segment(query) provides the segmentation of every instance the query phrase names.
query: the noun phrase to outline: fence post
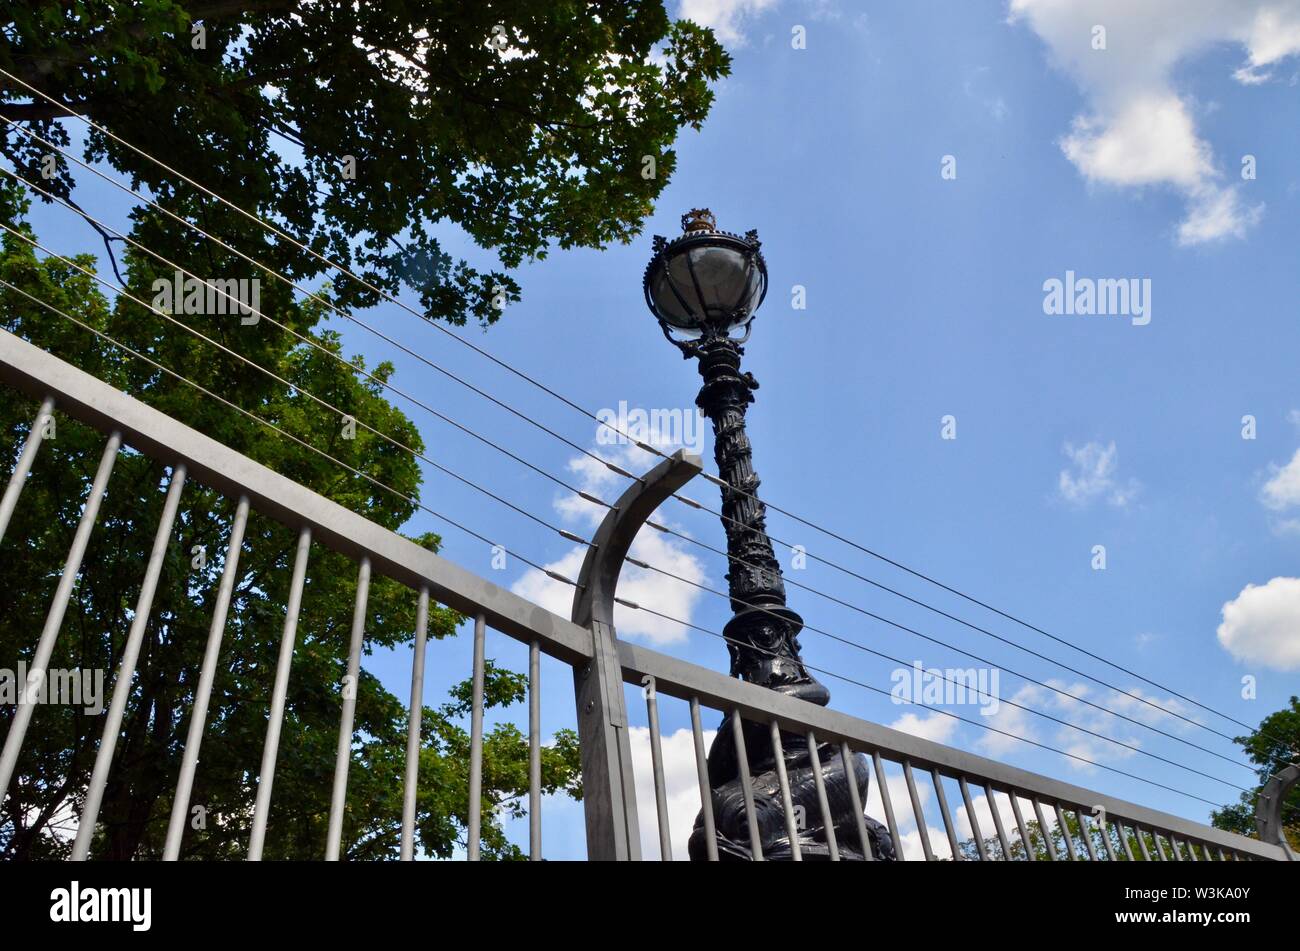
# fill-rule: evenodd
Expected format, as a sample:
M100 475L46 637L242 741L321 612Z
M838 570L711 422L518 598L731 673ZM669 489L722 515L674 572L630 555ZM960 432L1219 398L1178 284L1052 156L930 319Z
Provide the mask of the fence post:
M637 532L660 504L701 471L700 459L683 451L678 452L635 481L607 513L590 546L579 576L571 619L592 632L593 654L590 663L574 672L589 860L639 860L641 855L622 672L613 622L615 592L620 570Z
M1283 830L1282 809L1290 792L1300 780L1300 766L1293 764L1288 766L1269 779L1260 792L1256 804L1256 823L1260 841L1280 846L1290 861L1300 861L1300 856L1290 845Z

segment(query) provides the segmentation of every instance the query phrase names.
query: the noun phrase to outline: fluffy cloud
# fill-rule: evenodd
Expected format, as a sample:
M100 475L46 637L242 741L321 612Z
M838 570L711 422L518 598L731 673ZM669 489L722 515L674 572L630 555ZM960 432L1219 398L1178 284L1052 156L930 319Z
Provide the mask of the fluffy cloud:
M1000 703L996 713L984 720L992 729L980 732L974 746L977 750L993 758L1001 758L1010 752L1025 752L1028 748L1020 738L1035 740L1040 739L1032 724L1036 721L1026 709L1006 703ZM1018 690L1011 699L1017 704L1027 707L1035 707L1051 693L1031 684L1027 684Z
M674 860L688 859L687 843L701 805L692 730L680 729L674 733L661 738L670 839ZM644 858L660 857L657 815L648 727L632 727L629 731L629 741L632 757L642 853ZM705 750L711 749L717 731L708 730L704 732Z
M1238 661L1285 671L1300 671L1300 578L1275 577L1262 586L1248 584L1237 597L1222 606L1222 622L1216 631L1221 645Z
M1110 763L1137 755L1137 751L1102 739L1105 735L1133 747L1142 748L1142 738L1131 720L1169 732L1184 732L1193 729L1191 708L1172 697L1163 698L1135 687L1122 694L1105 688L1053 679L1045 681L1049 689L1033 684L1024 684L1012 697L1013 703L1003 703L987 723L1002 733L986 732L975 743L976 750L994 758L1003 758L1012 753L1030 751L1024 740L1049 745L1073 755L1065 757L1065 763L1075 771L1092 772L1096 769L1091 763ZM1040 711L1065 722L1058 723L1030 714L1029 709ZM1077 727L1099 735L1083 734ZM1121 720L1115 713L1130 718Z
M1245 48L1245 60L1233 75L1237 82L1252 85L1268 81L1279 63L1300 51L1300 0L1053 0L1010 0L1010 19L1026 23L1046 42L1055 61L1078 82L1089 102L1090 112L1074 119L1071 131L1060 140L1065 155L1089 181L1118 186L1168 185L1184 192L1188 211L1178 230L1179 243L1189 245L1242 236L1263 210L1244 201L1240 184L1228 184L1207 143L1197 135L1191 98L1177 90L1173 75L1180 64L1215 45L1229 43ZM1094 31L1098 26L1105 29L1105 49L1093 49Z
M1300 534L1300 521L1291 510L1300 507L1300 450L1297 450L1289 462L1282 466L1270 465L1268 478L1261 488L1260 499L1263 505L1281 516L1273 520L1272 530L1279 535L1291 535ZM1292 411L1292 423L1297 422L1295 415L1296 411ZM1284 513L1290 513L1290 517L1281 517Z
M1300 505L1300 449L1298 449L1286 466L1271 466L1271 476L1262 489L1261 500L1268 508L1279 511Z
M948 743L960 723L955 717L939 713L923 717L913 713L908 713L889 725L891 728L939 743Z
M618 595L625 599L689 623L696 605L705 592L693 584L710 584L702 562L686 550L681 540L650 528L640 530L630 549L629 556L663 570L648 570L626 563L619 578ZM657 647L686 639L689 628L644 611L615 605L614 620L619 637L640 637ZM511 591L561 616L568 617L572 610L574 589L536 569L529 569L512 586ZM577 488L612 502L624 483L607 467L584 455L569 462L569 468L576 476ZM569 520L593 531L607 511L571 493L556 500L555 509ZM634 446L604 447L598 454L629 472L645 471L652 456ZM586 554L586 546L576 546L543 568L576 581ZM681 582L665 572L687 580Z
M1117 476L1117 450L1114 441L1104 446L1098 442L1090 442L1078 448L1067 442L1062 450L1072 464L1070 468L1061 470L1058 477L1058 489L1062 498L1073 504L1083 506L1101 497L1112 507L1123 508L1132 502L1140 489L1139 483L1132 479L1122 483Z
M679 11L679 17L690 20L702 26L711 28L722 43L732 46L742 46L747 40L742 28L744 23L774 6L777 0L682 0Z

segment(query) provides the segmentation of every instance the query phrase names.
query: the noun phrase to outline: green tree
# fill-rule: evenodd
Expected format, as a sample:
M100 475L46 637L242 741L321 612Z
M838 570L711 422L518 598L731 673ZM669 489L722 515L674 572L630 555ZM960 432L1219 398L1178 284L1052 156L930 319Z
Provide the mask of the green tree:
M710 83L729 72L730 59L708 30L668 17L660 0L381 0L22 0L0 3L0 67L61 105L83 113L121 138L251 212L271 220L389 293L412 286L429 318L490 324L520 289L508 272L526 259L544 257L549 245L597 247L633 238L675 168L674 138L683 126L699 127L713 102ZM180 214L195 217L209 232L300 281L323 273L321 261L285 241L269 241L252 221L210 200L127 147L92 129L84 141L85 158L107 161ZM71 141L59 106L0 76L0 115L59 146ZM75 193L77 166L58 157L53 181L40 175L51 149L5 125L0 150L28 180L68 197ZM502 269L482 270L447 254L431 230L444 221L458 226L498 257ZM187 266L195 238L140 212L135 236ZM379 298L356 281L337 278L333 288L341 306L368 306ZM232 277L249 266L199 255L200 273Z
M192 481L187 484L143 646L91 854L116 860L160 856L234 503ZM187 830L184 857L240 858L247 843L294 545L293 531L254 514L247 530L192 801L206 810L206 828ZM89 277L55 258L38 259L29 244L6 234L0 256L0 278L154 359L413 499L419 496L420 470L412 457L362 427L345 439L341 417L119 296L111 305ZM269 858L318 858L322 856L357 566L315 545L309 567L265 854ZM0 288L0 325L246 455L395 531L412 515L414 503L384 491L6 288ZM0 624L0 665L30 658L105 441L97 432L56 414L56 436L44 443L0 552L0 590L7 592ZM118 460L50 667L104 670L111 689L165 492L166 472L143 455L124 451ZM38 706L0 820L0 858L22 859L66 857L104 721L76 706ZM399 844L406 706L364 671L357 689L356 732L345 822L344 855L351 858L394 857ZM189 316L184 319L407 446L424 449L416 426L383 398L380 384L359 378L343 363L261 320L253 329L228 316ZM417 843L428 854L446 856L465 840L468 748L463 688L445 704L424 711ZM505 858L519 855L500 827L527 789L527 744L514 726L502 725L486 737L484 855ZM392 581L376 577L370 591L366 650L408 642L414 628L415 594ZM285 291L269 288L261 303L263 312L339 354L338 336L315 328L323 308L297 304ZM580 794L576 736L563 730L544 751L543 788ZM0 403L0 438L11 463L35 413L37 403L9 392ZM506 707L523 699L524 678L490 664L486 687L489 706ZM147 301L151 260L127 254L128 282ZM12 186L0 189L0 220L23 223L25 201ZM431 611L430 636L450 637L461 619L448 609ZM0 707L0 737L7 733L14 707ZM206 549L207 567L193 567L195 545ZM439 538L425 534L414 541L436 551ZM384 381L393 369L382 362L370 371ZM92 270L93 257L75 259Z
M176 175L94 128L77 141L86 162L106 164L171 211L346 310L374 305L381 295L324 267L317 254L340 262L388 294L413 288L428 319L491 324L521 292L510 272L553 247L599 247L633 238L675 168L675 135L702 122L730 59L707 29L670 20L659 0L377 0L23 0L0 3L0 67L19 80L0 79L1 152L21 178L78 206L80 168L31 135L67 148L82 131L59 106L74 110L174 169ZM411 516L421 477L412 456L361 427L347 440L337 417L301 395L300 385L407 447L424 448L415 426L370 382L270 322L176 314L176 318L294 384L288 388L120 297L110 303L86 275L6 235L0 277L397 490L388 493L2 287L0 325L314 490L396 531ZM233 504L191 481L174 532L101 814L94 855L118 859L159 855ZM186 832L186 856L235 857L245 848L294 540L288 529L255 516L249 524L193 801L207 807L207 828ZM316 547L311 562L289 698L267 857L317 857L322 850L356 566ZM104 438L60 415L57 437L43 447L0 556L7 609L0 618L0 659L30 658ZM129 451L119 459L52 665L115 671L165 488L165 472ZM57 857L68 852L67 821L78 814L103 720L51 706L37 710L0 823L0 855L11 858ZM405 715L402 703L367 675L358 687L357 733L345 828L345 855L364 859L396 853ZM340 354L321 301L297 302L286 285L143 203L131 211L130 237L201 278L261 278L261 312ZM446 856L465 835L467 741L463 689L440 708L425 710L419 813L420 846ZM486 740L484 851L491 857L517 856L500 827L526 789L526 745L514 727L500 726ZM371 587L367 650L406 641L414 624L414 594L379 578ZM142 301L173 268L102 232L111 268ZM543 756L543 786L579 796L576 738L561 731ZM0 432L11 452L24 437L36 404L8 397L0 403ZM446 254L435 230L454 225L498 260L486 267ZM522 678L491 665L486 693L496 707L520 701ZM207 197L186 176L304 241L307 251ZM22 223L26 200L5 180L0 190L0 221ZM431 618L431 636L449 637L460 619L441 609ZM190 568L195 545L208 552L207 569ZM393 370L382 362L369 370L382 382Z
M1235 738L1235 742L1243 748L1251 762L1257 767L1260 784L1254 789L1241 794L1240 801L1213 812L1211 820L1216 827L1252 837L1257 836L1255 817L1255 804L1262 786L1272 777L1289 765L1300 762L1300 699L1292 695L1288 705L1264 718L1257 731L1249 735ZM1293 848L1300 851L1300 786L1293 788L1283 808L1284 833Z

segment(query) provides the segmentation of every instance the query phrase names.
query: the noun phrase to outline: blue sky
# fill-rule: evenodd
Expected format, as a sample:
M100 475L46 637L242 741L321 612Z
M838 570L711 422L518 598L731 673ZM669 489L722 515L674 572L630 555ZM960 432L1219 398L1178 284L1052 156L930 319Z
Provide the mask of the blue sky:
M464 334L588 408L692 409L699 377L662 338L642 299L640 281L653 233L676 235L682 211L708 205L728 231L760 230L771 283L745 358L762 385L748 418L763 497L1253 726L1295 692L1300 660L1300 421L1295 383L1300 127L1300 3L1263 0L1126 3L1056 0L884 3L686 0L684 12L715 27L736 58L703 130L680 137L678 167L640 241L603 251L559 251L520 272L524 296L491 331ZM835 708L1200 821L1207 805L827 678ZM772 513L772 534L1234 736L1242 729ZM395 383L540 465L613 497L623 485L581 464L570 449L345 324L346 347L398 365ZM791 578L1140 719L1154 710L812 562L800 571L778 550ZM647 460L596 443L595 425L388 304L366 319L577 441L631 466ZM586 534L590 515L543 480L410 407L432 456L523 506ZM1234 789L1006 707L986 720L970 705L952 711L1220 803L1236 801ZM571 544L430 470L423 500L535 561L572 567ZM1003 670L1000 694L1245 786L1252 773L1024 683ZM790 602L810 624L933 668L982 666L791 586ZM1149 320L1044 313L1044 282L1067 277L1150 281ZM443 532L446 557L565 612L571 593L541 582L516 561L495 572L485 545L421 515L408 528ZM674 842L682 843L697 807L686 705L665 699L660 712L670 760ZM716 631L728 618L726 600L629 573L625 594ZM620 615L620 635L725 671L726 651L716 638ZM801 637L807 662L888 689L896 666L808 631ZM657 535L640 540L641 556L717 588L726 586L718 557ZM430 649L426 700L433 704L470 671L468 636ZM543 816L548 857L582 855L581 806L549 799ZM60 209L35 208L37 232L59 251L95 250L98 243ZM548 661L543 665L545 729L573 724L569 670ZM716 519L671 503L660 517L711 545L724 544ZM409 691L409 651L370 656L366 664L402 697ZM1168 716L1150 722L1224 754L1232 744ZM81 203L121 222L123 197L87 183ZM526 670L526 649L490 633L489 656ZM449 231L446 250L489 264L492 258ZM642 799L643 837L654 855L653 800ZM640 691L627 691L633 723L646 723ZM716 488L702 481L685 492L716 506ZM794 286L806 289L806 310L791 306ZM942 438L943 417L955 417L956 439ZM1255 178L1242 178L1243 156L1254 156ZM1256 678L1257 698L1243 698L1245 676ZM1242 438L1245 415L1254 416L1255 438Z

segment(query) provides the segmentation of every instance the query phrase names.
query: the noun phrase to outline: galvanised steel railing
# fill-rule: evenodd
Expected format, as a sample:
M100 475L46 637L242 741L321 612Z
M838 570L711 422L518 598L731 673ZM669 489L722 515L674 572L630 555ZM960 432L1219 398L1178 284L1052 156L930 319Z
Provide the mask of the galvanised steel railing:
M717 710L736 741L754 858L761 858L750 765L744 751L744 721L770 728L786 826L798 860L798 823L780 753L783 736L837 749L845 769L856 752L870 759L888 830L902 858L900 830L909 809L925 859L1047 860L1283 860L1295 857L1280 834L1280 807L1295 775L1267 791L1273 842L1241 836L1057 780L785 696L614 637L612 603L638 608L613 593L630 540L661 500L700 470L697 459L680 454L636 481L603 524L576 586L574 620L562 618L303 487L7 332L0 331L0 380L42 402L0 503L0 542L4 536L43 438L44 420L57 410L106 434L106 443L30 666L43 671L50 659L117 456L126 445L171 468L170 483L116 678L73 849L73 859L86 859L173 523L186 482L191 478L236 500L236 512L193 706L163 857L178 859L217 663L250 510L298 531L247 857L259 860L267 826L301 598L313 544L353 558L359 567L347 670L355 683L365 634L371 575L383 575L410 587L417 599L401 842L402 859L413 859L424 656L430 598L474 619L468 858L478 859L481 823L485 640L488 627L529 645L530 854L541 859L540 653L574 668L589 858L640 859L641 851L623 684L645 687L660 852L673 858L659 724L660 697L672 697L689 705L708 859L718 859L701 710ZM352 742L355 694L343 693L325 859L339 859ZM0 804L10 787L34 706L19 703L0 755ZM819 768L813 770L831 860L838 858L835 830ZM933 840L922 799L928 784L937 803L947 850ZM862 854L874 857L856 785L849 782ZM965 826L957 824L944 786L955 782L964 808ZM896 804L890 794L890 770L904 780L908 801ZM992 830L981 826L973 790L982 794Z

